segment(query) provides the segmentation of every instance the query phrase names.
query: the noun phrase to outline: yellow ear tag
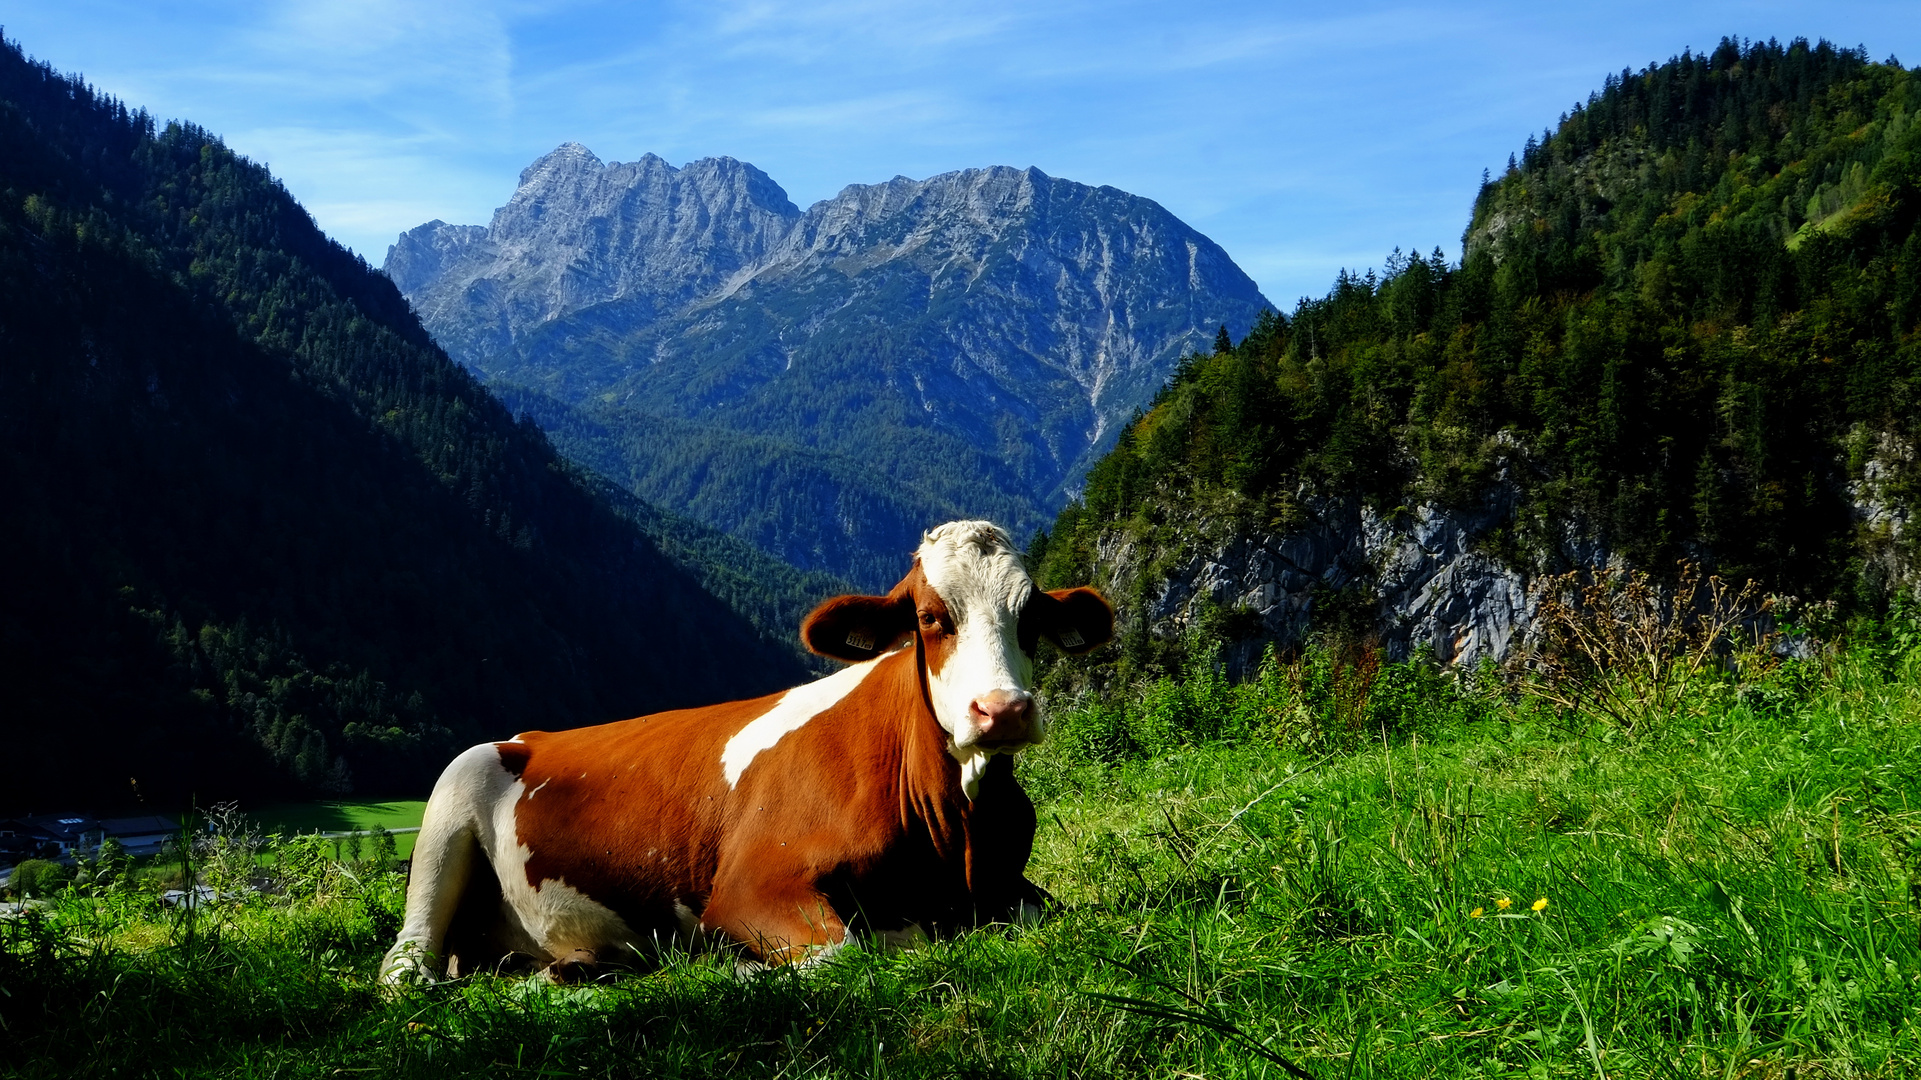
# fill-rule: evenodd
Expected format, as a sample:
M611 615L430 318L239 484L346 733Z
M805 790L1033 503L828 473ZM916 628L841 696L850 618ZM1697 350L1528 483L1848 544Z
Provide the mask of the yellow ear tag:
M1084 644L1084 639L1077 629L1070 627L1062 631L1058 636L1059 644L1065 648L1074 648Z
M874 647L874 639L868 634L858 629L849 633L846 638L846 644L854 648L870 652Z

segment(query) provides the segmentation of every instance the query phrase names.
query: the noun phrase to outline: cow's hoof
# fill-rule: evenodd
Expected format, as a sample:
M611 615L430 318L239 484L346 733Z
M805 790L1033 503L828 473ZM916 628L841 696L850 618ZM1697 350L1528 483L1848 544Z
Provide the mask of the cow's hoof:
M390 988L431 984L437 980L436 966L425 949L418 942L407 942L396 945L383 959L378 977L379 983Z
M579 984L594 982L600 976L600 966L594 951L579 949L557 959L545 968L543 974L548 981L558 984Z

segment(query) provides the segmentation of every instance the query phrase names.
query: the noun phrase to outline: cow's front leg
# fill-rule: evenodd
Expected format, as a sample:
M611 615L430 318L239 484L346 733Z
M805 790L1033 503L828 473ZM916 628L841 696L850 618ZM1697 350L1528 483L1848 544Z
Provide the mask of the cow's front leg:
M771 965L820 959L847 942L847 928L824 895L813 885L813 876L800 868L764 864L717 875L714 888L700 918L703 929L720 932L749 949L758 959Z
M1004 922L1032 924L1057 905L1050 894L1026 878L1024 871L1030 858L1037 822L1034 806L1015 778L1014 759L1006 754L990 759L975 799L969 805L967 824L967 873L975 923Z
M545 968L543 974L549 981L564 984L593 982L599 977L601 969L597 952L587 949L575 949L558 958Z

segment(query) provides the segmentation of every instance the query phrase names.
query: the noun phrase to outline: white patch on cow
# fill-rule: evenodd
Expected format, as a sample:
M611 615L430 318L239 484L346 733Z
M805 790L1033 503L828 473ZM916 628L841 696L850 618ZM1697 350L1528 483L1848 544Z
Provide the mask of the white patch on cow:
M730 788L736 786L747 768L760 753L774 746L780 739L845 698L877 665L880 658L849 666L827 677L789 690L766 712L748 722L725 745L721 757L724 774Z
M779 956L778 961L743 959L736 963L734 973L737 979L746 980L770 971L779 970L795 974L805 974L818 969L855 943L852 930L843 930L841 939L836 942L790 947L773 951Z
M643 940L616 913L567 884L564 879L546 878L536 885L529 882L526 869L534 851L517 836L516 809L525 787L520 779L502 770L511 781L499 794L483 833L482 844L490 854L505 906L516 914L527 935L553 960L577 951L606 955L610 948L639 951Z
M963 782L970 798L974 795L988 756L995 752L1013 753L1020 746L983 750L976 747L983 734L970 709L972 702L997 690L1031 699L1032 661L1018 646L1019 615L1035 588L1006 532L988 522L953 522L927 533L917 554L923 575L945 603L954 624L955 643L938 676L929 672L929 687L937 719L952 738L950 751L963 766ZM1037 710L1030 713L1031 743L1042 740L1041 721Z
M981 750L977 747L969 747L963 748L950 745L950 753L956 756L960 764L961 783L965 794L970 801L977 797L980 783L992 754Z
M784 961L795 969L803 971L821 966L855 943L851 929L843 929L840 941L800 946L790 946L782 952Z
M642 941L616 913L559 879L530 884L525 871L533 851L519 841L515 810L526 790L521 778L503 766L496 746L488 742L462 752L443 773L430 798L415 849L406 912L399 939L382 964L382 979L391 983L434 974L428 968L442 960L446 932L478 859L488 859L501 888L504 927L509 946L547 963L580 950L606 956L610 951L638 949Z
M700 933L700 916L682 900L676 900L673 905L673 910L680 936L691 944Z
M485 858L479 840L481 826L507 782L518 779L502 767L498 747L482 743L458 755L442 773L427 804L410 869L408 895L403 924L396 943L383 959L380 978L387 983L436 978L445 959L443 953L445 935L478 859Z

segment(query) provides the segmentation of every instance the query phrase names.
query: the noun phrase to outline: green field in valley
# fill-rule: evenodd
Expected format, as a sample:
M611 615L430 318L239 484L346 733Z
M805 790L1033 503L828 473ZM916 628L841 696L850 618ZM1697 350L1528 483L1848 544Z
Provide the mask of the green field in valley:
M419 828L426 803L425 799L387 800L360 800L342 799L277 804L240 808L263 832L287 835L323 832L367 831L377 827L392 830ZM400 858L410 857L415 837L409 833L395 836Z
M1237 686L1210 672L1143 687L1115 706L1056 710L1056 738L1022 760L1042 821L1031 875L1059 898L1058 911L1032 929L990 927L904 954L856 947L810 970L737 975L730 956L682 958L578 988L486 975L392 994L374 985L375 966L398 925L399 876L306 853L283 859L284 890L213 905L190 919L135 889L68 890L32 918L0 921L0 1074L38 1077L97 1076L1116 1077L1902 1077L1921 1067L1921 632L1871 630L1823 658L1698 677L1628 729L1548 705L1496 677L1461 679L1420 664L1370 666L1315 653Z

